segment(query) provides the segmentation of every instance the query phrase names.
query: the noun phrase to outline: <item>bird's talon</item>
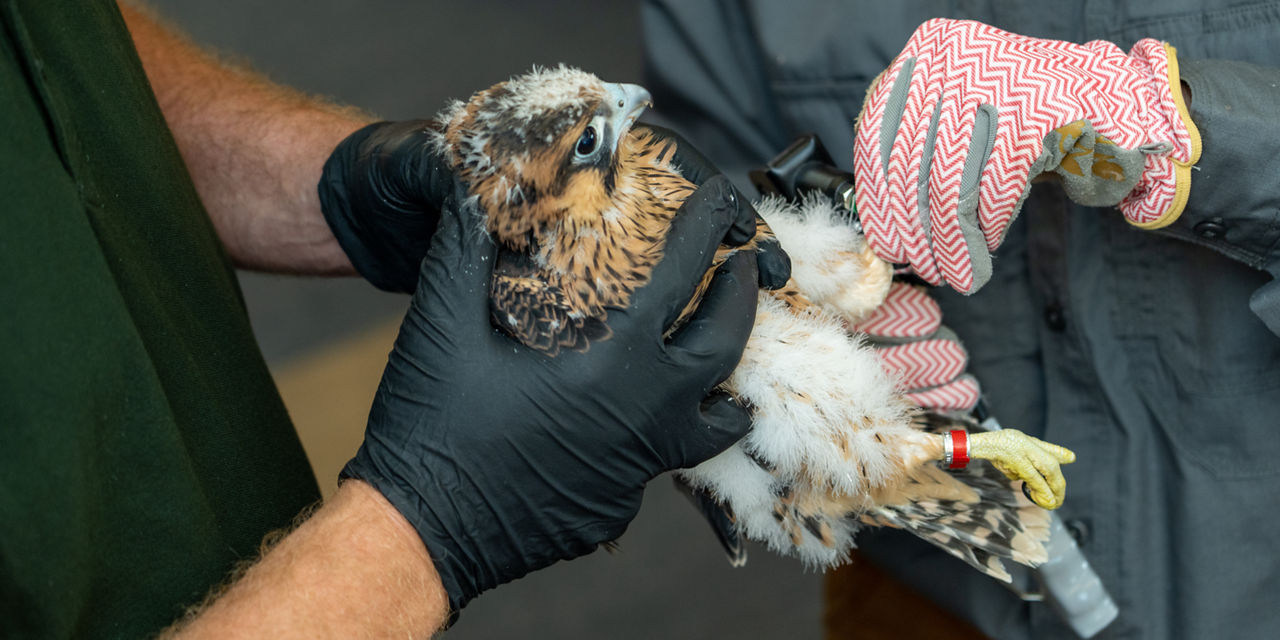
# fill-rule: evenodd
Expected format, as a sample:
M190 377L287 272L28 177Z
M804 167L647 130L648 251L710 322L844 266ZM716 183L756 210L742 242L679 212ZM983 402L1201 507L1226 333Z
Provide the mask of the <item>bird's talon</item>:
M987 459L1009 479L1023 481L1022 491L1031 501L1046 509L1055 509L1061 506L1065 492L1065 479L1059 466L1074 459L1074 454L1067 449L1038 440L1016 430L1008 429L999 431L971 434L970 439L970 457Z

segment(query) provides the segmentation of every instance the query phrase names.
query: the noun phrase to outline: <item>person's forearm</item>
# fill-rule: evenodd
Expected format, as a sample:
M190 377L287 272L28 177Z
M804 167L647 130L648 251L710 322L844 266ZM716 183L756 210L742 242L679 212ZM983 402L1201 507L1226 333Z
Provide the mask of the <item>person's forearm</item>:
M345 482L331 499L308 520L288 535L228 590L189 620L180 623L161 636L168 639L267 637L278 638L427 638L442 626L447 616L447 596L430 558L416 531L375 489L362 482L353 480Z
M200 195L220 237L237 266L260 270L314 274L355 274L354 269L333 236L320 211L316 188L325 159L341 139L370 120L352 110L340 108L269 82L246 71L226 66L125 0L120 7L154 91Z

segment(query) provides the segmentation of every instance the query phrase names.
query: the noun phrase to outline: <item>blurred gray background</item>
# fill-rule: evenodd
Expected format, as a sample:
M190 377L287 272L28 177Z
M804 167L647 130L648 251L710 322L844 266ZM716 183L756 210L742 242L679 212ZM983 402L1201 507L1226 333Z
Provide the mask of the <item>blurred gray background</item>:
M638 2L484 0L468 2L369 0L221 0L150 0L150 5L198 41L285 84L367 109L386 119L432 116L450 98L459 98L537 65L565 63L585 68L612 82L642 82ZM647 490L643 509L614 554L602 552L546 570L479 597L444 638L814 638L820 636L821 578L793 561L754 547L747 567L730 569L708 527L662 477ZM255 330L273 371L298 372L370 328L392 326L407 304L406 297L378 292L360 280L324 280L242 273L241 279ZM352 407L353 415L362 415L368 406Z

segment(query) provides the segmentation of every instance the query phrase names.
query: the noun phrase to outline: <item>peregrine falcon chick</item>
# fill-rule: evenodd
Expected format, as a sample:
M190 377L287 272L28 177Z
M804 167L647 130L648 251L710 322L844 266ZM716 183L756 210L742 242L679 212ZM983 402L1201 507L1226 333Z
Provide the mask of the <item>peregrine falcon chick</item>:
M893 275L827 201L813 200L800 207L767 200L757 207L791 251L794 279L779 291L761 292L755 326L742 360L724 386L752 411L752 433L717 457L676 475L710 519L735 564L745 561L744 535L818 566L836 565L846 558L862 525L904 527L998 579L1009 580L1001 559L1032 565L1044 560L1049 514L1024 498L1016 483L989 465L975 464L961 472L945 471L935 462L943 456L940 429L965 427L955 420L923 415L899 394L864 339L848 329L883 301ZM649 103L649 95L641 86L605 83L589 73L563 67L536 70L496 85L450 107L439 116L438 147L486 214L485 227L501 247L491 289L492 320L523 344L554 357L563 349L582 349L609 337L608 310L625 307L661 257L667 232L682 202L695 190L675 163L675 144L631 125ZM710 279L710 271L684 312L692 312ZM722 247L715 265L736 250ZM773 233L762 221L756 238Z

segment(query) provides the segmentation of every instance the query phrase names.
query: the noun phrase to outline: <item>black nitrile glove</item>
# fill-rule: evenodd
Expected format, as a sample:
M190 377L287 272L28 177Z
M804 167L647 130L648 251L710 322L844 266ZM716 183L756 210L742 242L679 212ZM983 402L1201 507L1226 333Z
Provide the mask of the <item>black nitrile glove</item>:
M649 130L659 139L668 139L676 144L676 152L673 157L674 164L679 168L684 178L698 185L702 185L712 178L723 174L712 164L693 146L672 130L651 124L642 123L635 126ZM791 268L790 259L774 237L759 243L756 250L758 264L759 284L762 288L773 290L783 287L790 278ZM734 189L736 196L740 201L744 201L741 194Z
M751 423L746 411L717 387L737 364L754 321L757 292L756 258L749 250L737 254L721 267L697 312L667 340L663 339L727 234L751 227L754 215L723 177L709 179L678 212L662 259L648 284L634 293L631 307L607 312L612 335L582 351L567 351L553 357L531 350L491 325L488 295L497 249L482 231L478 212L459 210L466 193L457 185L443 203L440 227L421 268L420 280L374 401L363 446L341 475L366 481L379 490L419 532L442 579L454 614L477 594L555 562L590 553L598 544L618 538L638 512L645 483L666 470L695 466L743 438Z
M339 144L325 163L318 189L322 211L337 240L359 273L380 289L412 294L416 286L419 268L439 219L439 203L452 184L452 176L445 163L432 149L432 123L425 120L399 122L380 122L366 126L350 135Z

